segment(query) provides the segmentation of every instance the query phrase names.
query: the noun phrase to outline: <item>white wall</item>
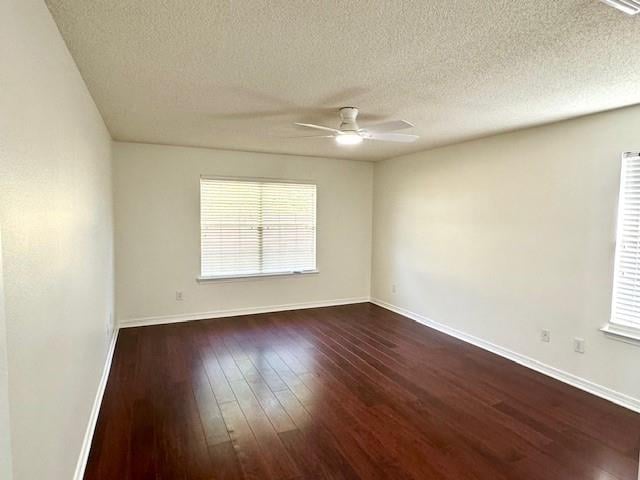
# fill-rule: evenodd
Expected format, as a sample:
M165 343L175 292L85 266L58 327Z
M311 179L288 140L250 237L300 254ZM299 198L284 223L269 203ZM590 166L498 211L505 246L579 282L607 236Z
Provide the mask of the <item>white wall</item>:
M0 3L0 219L3 237L2 254L4 277L9 376L9 396L14 480L67 480L72 478L107 351L106 325L113 307L112 209L110 159L110 137L46 6L41 0L5 0Z
M189 314L368 297L370 290L371 220L373 167L370 163L341 160L126 143L113 143L116 234L116 291L117 317L122 322L148 317ZM199 208L199 178L201 174L211 175L265 177L315 181L318 186L317 248L318 274L205 283L198 284L200 253ZM175 301L175 291L183 291L184 301Z
M610 309L620 162L622 152L640 149L640 106L460 144L385 161L375 166L373 283L372 296L441 323L623 393L640 400L640 374L631 365L640 364L640 347L613 341L597 330L608 321ZM586 338L586 353L582 355L573 352L572 337ZM553 340L548 344L540 342L540 329L550 328Z
M2 256L0 255L0 478L7 480L12 480L12 462L10 428L8 382L8 366L6 336L6 320L4 300L4 284L3 279ZM0 253L2 252L2 247L1 230L0 233Z

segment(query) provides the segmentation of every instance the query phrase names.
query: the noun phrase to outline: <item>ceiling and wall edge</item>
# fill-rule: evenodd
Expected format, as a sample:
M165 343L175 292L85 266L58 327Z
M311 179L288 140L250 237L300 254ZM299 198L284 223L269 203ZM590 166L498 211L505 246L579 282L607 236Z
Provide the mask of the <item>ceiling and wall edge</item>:
M586 118L609 114L637 107L640 107L640 104L633 104L615 108L567 118L525 127L507 130L496 133L467 138L455 142L439 144L425 149L404 154L396 155L377 160L355 159L331 156L311 155L300 155L292 153L282 152L269 152L239 149L219 148L215 148L204 146L164 143L159 143L135 141L126 141L116 140L111 137L113 143L134 144L187 148L209 150L222 152L229 151L227 152L247 153L272 156L279 156L296 157L318 159L328 159L333 160L363 162L375 164L408 156L418 155L452 146L462 145L480 140L488 139L525 131L531 131L549 126L560 124Z

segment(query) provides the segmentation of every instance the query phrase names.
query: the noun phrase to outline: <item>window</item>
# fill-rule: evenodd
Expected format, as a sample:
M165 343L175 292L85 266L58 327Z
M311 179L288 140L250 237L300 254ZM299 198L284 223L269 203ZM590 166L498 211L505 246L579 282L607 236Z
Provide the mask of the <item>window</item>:
M616 246L614 282L610 326L604 328L605 332L611 330L619 334L629 333L634 338L640 331L640 156L636 152L623 155L618 211L617 239Z
M202 177L200 183L201 219L201 275L202 279L312 272L316 270L316 185L263 180L209 178Z

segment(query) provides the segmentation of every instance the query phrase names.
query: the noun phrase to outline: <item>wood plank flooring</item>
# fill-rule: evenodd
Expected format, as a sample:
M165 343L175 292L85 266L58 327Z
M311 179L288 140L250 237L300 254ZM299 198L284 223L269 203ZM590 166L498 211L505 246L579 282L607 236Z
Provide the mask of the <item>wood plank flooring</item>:
M371 304L364 304L294 311L121 330L85 476L89 480L186 479L359 479L616 480L637 480L640 442L640 415L631 412Z

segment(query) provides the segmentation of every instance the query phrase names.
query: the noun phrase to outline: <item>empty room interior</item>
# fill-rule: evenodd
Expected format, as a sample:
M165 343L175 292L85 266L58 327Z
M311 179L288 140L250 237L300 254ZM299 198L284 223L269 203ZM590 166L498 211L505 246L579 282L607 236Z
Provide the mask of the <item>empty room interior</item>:
M0 0L0 480L640 480L640 0L301 0Z

